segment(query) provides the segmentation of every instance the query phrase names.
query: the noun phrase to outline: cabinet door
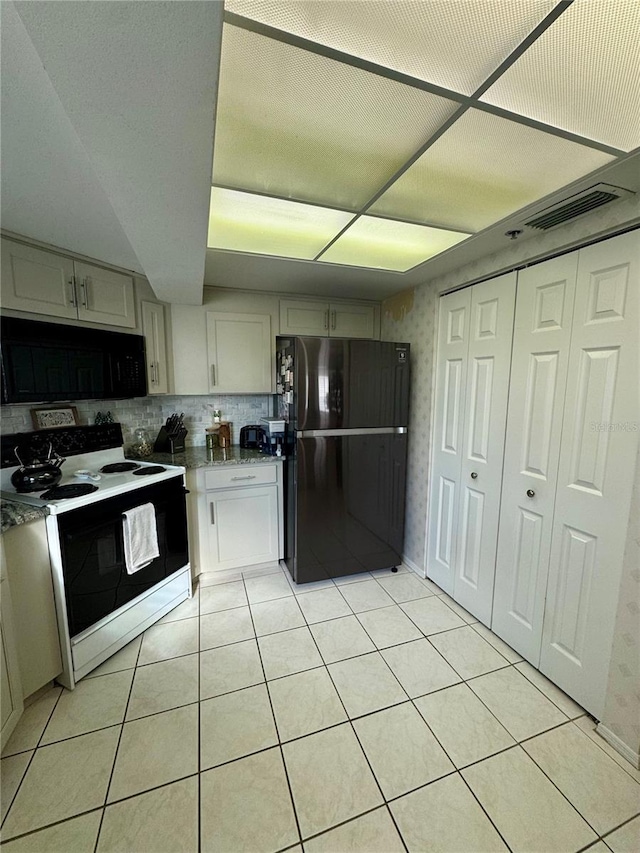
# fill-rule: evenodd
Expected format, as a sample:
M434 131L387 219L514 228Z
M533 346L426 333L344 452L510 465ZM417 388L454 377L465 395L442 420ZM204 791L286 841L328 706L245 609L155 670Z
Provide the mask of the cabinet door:
M338 337L359 338L373 339L380 336L376 334L375 313L374 306L337 304L330 304L330 335Z
M13 617L8 579L6 573L3 543L0 542L0 583L1 587L0 602L0 655L1 677L0 693L1 715L1 747L3 749L22 714L23 706L23 696L13 628Z
M640 383L638 330L640 326L640 244L634 232L580 250L554 521L540 666L541 670L598 719L602 718L632 490L640 419Z
M451 595L454 585L454 568L456 557L458 496L462 459L463 423L465 403L465 385L469 340L471 289L467 288L440 298L436 377L436 395L428 522L427 575Z
M145 338L148 391L149 395L158 394L166 394L168 390L164 305L158 303L142 302L142 328Z
M505 451L499 538L491 629L537 667L539 660L562 424L578 257L576 252L531 267L518 274L513 350Z
M210 569L219 570L274 561L278 561L278 486L273 486L218 490L207 492L204 497L208 505Z
M171 305L172 352L174 380L174 393L182 395L209 395L209 374L207 348L207 331L205 310L199 306Z
M74 289L74 277L73 261L58 255L18 244L2 239L2 304L4 308L47 315L53 318L57 317L77 319L77 310Z
M125 275L97 267L75 262L76 289L78 294L78 319L127 328L136 328L133 280Z
M458 489L458 531L455 562L454 599L485 623L491 622L503 462L516 281L516 273L511 273L472 287L462 458L460 483Z
M2 536L11 591L15 641L23 692L25 698L62 673L62 662L54 596L52 574L45 520L37 520L8 530Z
M321 336L327 336L329 332L329 304L325 302L320 302L304 300L280 300L280 335Z
M232 314L207 312L207 340L209 375L209 392L217 394L228 393L272 393L272 346L269 315L245 314Z

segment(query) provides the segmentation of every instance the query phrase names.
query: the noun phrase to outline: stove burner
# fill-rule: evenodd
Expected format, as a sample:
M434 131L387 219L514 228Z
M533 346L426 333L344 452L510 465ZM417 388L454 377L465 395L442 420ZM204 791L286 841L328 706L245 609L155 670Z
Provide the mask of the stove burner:
M120 462L105 465L100 469L102 473L119 473L133 471L140 467L136 462Z
M84 496L98 490L96 485L88 484L70 484L54 487L41 494L40 498L46 500L54 500Z
M167 469L162 466L154 465L151 466L141 467L133 472L134 475L143 476L148 475L152 475L164 472Z

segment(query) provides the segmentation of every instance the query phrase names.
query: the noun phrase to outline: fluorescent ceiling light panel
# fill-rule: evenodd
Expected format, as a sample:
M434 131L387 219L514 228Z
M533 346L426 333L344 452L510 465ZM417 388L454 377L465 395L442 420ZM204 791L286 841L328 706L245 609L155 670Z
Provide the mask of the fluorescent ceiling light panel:
M376 0L344 2L340 0L226 0L225 8L229 11L386 67L464 94L472 94L478 87L523 40L556 5L554 0L395 0Z
M360 209L374 194L458 107L456 103L227 24L224 28L214 156L214 183L346 209Z
M469 235L431 228L419 225L368 216L364 216L355 221L319 259L320 261L403 272L436 255L467 238Z
M640 2L635 0L576 0L536 42L485 93L482 100L589 138L629 151L640 145Z
M313 259L322 249L352 218L352 214L305 204L212 187L207 247L303 259Z
M531 203L616 159L601 152L493 115L471 109L453 124L370 208L368 212L472 232L479 231Z

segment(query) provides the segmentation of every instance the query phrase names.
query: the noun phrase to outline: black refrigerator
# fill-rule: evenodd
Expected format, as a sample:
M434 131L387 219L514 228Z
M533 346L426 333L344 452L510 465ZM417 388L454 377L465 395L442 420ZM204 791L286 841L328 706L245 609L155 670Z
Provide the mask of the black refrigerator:
M300 584L393 566L400 564L403 544L409 399L410 344L364 340L301 337L277 339L278 415L285 419L285 561L293 580Z

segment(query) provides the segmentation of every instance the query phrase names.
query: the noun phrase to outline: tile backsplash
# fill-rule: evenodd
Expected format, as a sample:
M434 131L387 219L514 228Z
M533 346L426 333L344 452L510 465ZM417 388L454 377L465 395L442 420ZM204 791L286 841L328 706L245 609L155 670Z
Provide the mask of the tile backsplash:
M260 418L271 415L273 407L273 395L260 395L196 396L154 396L127 400L91 401L78 401L71 404L77 408L80 425L94 424L96 413L110 411L114 419L122 424L125 447L132 442L134 430L139 427L146 428L152 441L169 415L184 412L184 423L189 432L186 438L187 446L205 445L205 428L213 424L213 409L220 409L224 420L232 423L232 443L237 444L239 440L240 428L245 425L258 423ZM30 409L36 406L22 405L2 406L2 432L8 433L29 431L33 429Z

